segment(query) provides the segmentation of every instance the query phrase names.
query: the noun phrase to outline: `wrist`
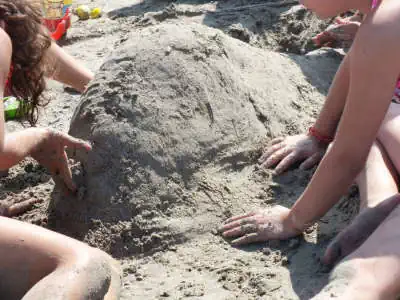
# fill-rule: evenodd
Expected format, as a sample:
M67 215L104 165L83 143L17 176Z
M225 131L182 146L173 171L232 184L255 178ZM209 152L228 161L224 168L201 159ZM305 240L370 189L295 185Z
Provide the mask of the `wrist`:
M317 129L315 125L312 125L308 130L308 131L307 135L314 138L316 140L321 144L327 146L334 140L333 136L329 135L324 133L318 129Z
M30 148L27 144L29 151L29 155L31 156L35 154L39 151L40 151L41 146L45 140L47 140L49 136L49 130L45 128L31 128L26 130L31 132L28 133L27 131L27 135L29 135L31 140L32 140Z
M296 231L300 233L302 232L312 225L313 222L307 222L303 220L291 209L288 215L288 221L291 227Z

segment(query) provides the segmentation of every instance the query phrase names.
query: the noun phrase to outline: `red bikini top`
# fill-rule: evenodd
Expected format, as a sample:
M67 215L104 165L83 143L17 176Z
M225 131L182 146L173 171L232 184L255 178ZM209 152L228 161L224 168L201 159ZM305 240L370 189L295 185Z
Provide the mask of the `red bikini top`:
M11 80L13 71L13 66L11 66L10 69L8 76L6 80L5 86L6 88L10 88L11 84Z

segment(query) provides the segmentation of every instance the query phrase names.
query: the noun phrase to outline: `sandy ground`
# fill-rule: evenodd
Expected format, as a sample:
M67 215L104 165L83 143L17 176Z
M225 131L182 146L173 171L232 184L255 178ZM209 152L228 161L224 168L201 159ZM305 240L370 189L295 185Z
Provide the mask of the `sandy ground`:
M320 224L313 227L303 237L284 242L272 242L240 249L233 248L212 230L203 231L184 242L156 251L140 252L119 257L124 269L123 299L308 299L319 291L327 281L329 272L320 264L319 259L327 243L356 213L357 194L353 190ZM127 32L165 22L200 23L218 29L257 48L301 54L314 50L308 39L325 25L309 13L297 7L295 1L252 1L240 0L213 2L194 0L170 2L166 1L150 1L140 2L121 0L108 2L107 9L108 15L96 20L80 21L75 20L62 47L94 72L98 69L107 55L123 42ZM249 166L239 174L233 172L229 178L214 182L206 182L204 188L211 196L228 204L231 191L239 199L243 198L243 205L219 212L220 221L230 215L242 212L247 209L275 203L290 205L303 190L312 174L295 170L278 178L272 178L269 172L254 172L254 166ZM54 184L47 172L33 161L28 159L10 170L9 175L0 179L2 201L20 201L27 198L37 197L45 201L18 219L47 227L48 205L53 194ZM40 124L68 132L70 120L80 99L79 95L57 83L49 82L49 96L52 101L41 113ZM318 87L322 95L326 93L331 78L323 78ZM76 1L75 4L87 4L91 6L104 6L105 1ZM7 122L8 131L20 129L21 125L16 122ZM310 108L310 114L315 116L318 109L317 104ZM241 189L245 184L250 194L241 194ZM216 228L217 224L209 224L206 228Z

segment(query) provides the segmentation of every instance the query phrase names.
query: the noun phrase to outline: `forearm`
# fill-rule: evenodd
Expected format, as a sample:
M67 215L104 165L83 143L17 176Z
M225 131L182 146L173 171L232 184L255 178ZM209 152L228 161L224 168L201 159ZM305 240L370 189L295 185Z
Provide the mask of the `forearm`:
M47 66L48 71L46 75L51 78L72 87L80 92L84 92L88 83L92 80L94 76L92 72L85 67L76 60L57 45L53 42L46 54Z
M323 216L330 209L334 206L347 191L362 168L366 157L362 155L357 158L352 159L343 157L335 151L329 151L321 163L308 186L302 195L296 202L292 208L289 216L295 227L303 230Z
M323 135L326 136L334 137L340 119L344 108L349 87L349 55L346 55L341 64L337 72L328 94L328 95L321 111L316 121L314 126L317 131Z
M23 159L31 154L43 140L45 129L31 128L22 131L8 134L5 135L4 146L0 154L0 170L5 170L11 167L19 162Z

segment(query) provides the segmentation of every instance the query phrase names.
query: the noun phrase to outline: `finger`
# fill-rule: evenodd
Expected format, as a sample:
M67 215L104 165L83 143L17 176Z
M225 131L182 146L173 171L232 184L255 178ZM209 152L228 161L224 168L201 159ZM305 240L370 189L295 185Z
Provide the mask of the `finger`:
M257 233L249 233L251 234L247 234L239 238L232 241L231 244L234 246L239 246L252 243L258 242L260 241L259 234Z
M335 45L336 44L332 41L330 41L328 42L323 45L324 47L333 48Z
M75 192L77 188L73 182L72 175L71 171L68 165L68 159L67 155L64 150L64 152L61 157L59 163L59 174L58 174L61 178L66 187L73 192Z
M258 228L256 224L245 224L247 225L242 225L232 229L224 232L223 235L224 237L229 238L233 238L245 235L245 234L256 233Z
M296 152L292 152L283 159L281 160L277 166L274 171L275 174L278 175L282 173L287 170L290 166L299 160L299 157Z
M225 231L248 224L255 224L256 221L254 217L248 217L246 218L240 219L236 221L231 222L223 225L220 229L220 231Z
M285 138L283 137L279 137L277 138L273 138L275 139L271 140L269 144L272 145L273 145L283 142Z
M8 216L11 217L22 214L31 209L34 205L43 201L43 199L28 199L30 200L25 200L21 202L11 205L8 209Z
M316 165L320 161L324 154L319 152L314 154L303 162L300 166L300 169L305 170L309 169Z
M234 221L235 221L249 217L253 216L257 213L253 212L250 212L245 214L234 216L228 219L223 223L226 224L233 222Z
M272 155L263 163L261 167L268 168L274 165L275 165L285 157L290 154L293 150L287 147L284 148L276 152Z
M67 134L63 133L58 133L61 138L62 138L63 142L63 144L69 148L81 148L86 150L87 151L93 150L92 149L92 147L89 142L83 141L85 140L78 139Z
M320 33L319 34L312 38L312 40L316 46L321 46L325 44L333 39L332 34L332 33L328 31L324 31Z
M336 19L335 17L334 23L339 25L343 25L348 23L350 22L349 20L338 17Z
M275 152L280 150L281 149L285 146L283 143L279 143L267 148L264 152L260 158L258 162L261 164L267 159Z

